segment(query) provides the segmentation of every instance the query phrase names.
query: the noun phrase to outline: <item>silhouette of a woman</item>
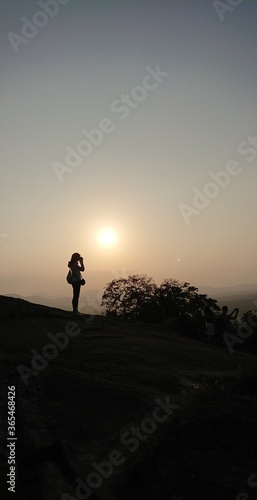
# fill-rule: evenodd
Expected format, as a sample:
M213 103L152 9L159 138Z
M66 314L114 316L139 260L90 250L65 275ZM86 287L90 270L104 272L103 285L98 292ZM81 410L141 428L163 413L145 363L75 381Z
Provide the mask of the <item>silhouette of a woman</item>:
M83 278L81 274L85 269L83 261L83 257L81 257L79 253L75 252L77 253L72 254L71 259L68 263L68 266L71 271L72 275L72 280L73 294L72 303L73 309L73 313L78 315L79 314L78 309L78 303L80 294L81 282Z

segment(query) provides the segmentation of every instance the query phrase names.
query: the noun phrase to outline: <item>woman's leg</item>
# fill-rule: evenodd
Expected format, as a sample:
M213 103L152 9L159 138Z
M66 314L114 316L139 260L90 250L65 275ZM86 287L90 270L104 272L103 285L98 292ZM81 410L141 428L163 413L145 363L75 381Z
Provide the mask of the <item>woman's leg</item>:
M73 312L77 312L78 310L78 304L80 292L81 285L79 283L77 284L72 284L73 290L73 298L72 300Z

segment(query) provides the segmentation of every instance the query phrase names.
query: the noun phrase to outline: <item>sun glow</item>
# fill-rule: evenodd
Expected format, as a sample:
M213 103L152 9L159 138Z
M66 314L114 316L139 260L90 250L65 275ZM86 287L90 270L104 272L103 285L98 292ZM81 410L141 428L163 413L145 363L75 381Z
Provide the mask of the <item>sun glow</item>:
M117 240L117 237L115 231L111 228L103 228L99 233L99 240L102 246L106 247L110 247L115 245Z

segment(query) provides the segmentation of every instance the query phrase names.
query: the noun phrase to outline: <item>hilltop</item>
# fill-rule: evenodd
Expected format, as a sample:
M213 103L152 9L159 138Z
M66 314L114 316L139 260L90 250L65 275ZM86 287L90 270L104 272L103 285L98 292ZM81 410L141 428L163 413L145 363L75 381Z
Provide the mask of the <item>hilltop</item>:
M149 499L190 500L235 498L242 491L251 493L252 489L247 483L248 479L257 470L257 458L252 439L257 430L256 418L257 408L255 378L242 378L242 373L256 369L256 356L236 351L232 356L226 348L207 345L156 325L111 320L102 316L86 315L74 318L70 312L31 303L24 300L0 296L1 338L1 416L6 423L7 386L16 386L16 415L17 457L16 498L30 500L73 500L77 498L107 500ZM7 466L6 438L8 431L4 427L0 436L3 447L1 458L1 478L2 498L7 498L6 474Z
M216 299L219 307L227 305L231 311L237 306L239 309L239 318L248 311L257 309L257 284L242 284L240 285L225 287L198 286L199 293L206 294L211 298ZM34 295L24 296L13 293L10 293L4 296L15 298L19 298L30 302L48 306L48 307L57 308L64 310L69 310L71 306L71 299L68 295L59 296L46 295L45 293L39 293ZM95 314L99 315L104 314L104 308L100 306L99 289L85 289L80 301L80 309L82 313ZM106 283L108 280L106 277Z

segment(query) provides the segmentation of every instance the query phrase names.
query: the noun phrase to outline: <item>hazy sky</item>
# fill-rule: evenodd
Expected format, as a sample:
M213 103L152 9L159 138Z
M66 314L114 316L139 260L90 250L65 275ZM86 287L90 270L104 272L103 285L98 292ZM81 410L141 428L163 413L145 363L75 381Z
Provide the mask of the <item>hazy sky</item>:
M164 0L1 0L0 13L1 39L1 199L0 237L1 275L0 293L29 294L43 292L48 294L69 293L65 279L68 260L73 252L79 252L86 258L88 289L96 289L123 273L147 273L157 282L170 277L196 285L223 286L257 282L256 230L257 82L257 7L254 1ZM115 245L106 246L99 241L99 231L106 226L112 228L116 235Z

